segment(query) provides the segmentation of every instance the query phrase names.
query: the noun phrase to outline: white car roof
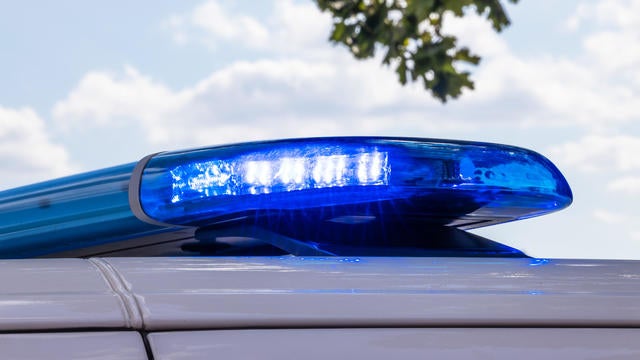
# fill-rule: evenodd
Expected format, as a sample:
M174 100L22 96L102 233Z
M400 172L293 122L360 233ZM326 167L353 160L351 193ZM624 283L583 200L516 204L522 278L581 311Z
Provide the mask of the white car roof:
M577 260L434 258L336 258L283 256L279 257L122 258L0 260L0 331L83 328L130 328L151 331L184 329L270 327L448 326L527 326L564 327L568 326L615 327L640 325L640 261Z

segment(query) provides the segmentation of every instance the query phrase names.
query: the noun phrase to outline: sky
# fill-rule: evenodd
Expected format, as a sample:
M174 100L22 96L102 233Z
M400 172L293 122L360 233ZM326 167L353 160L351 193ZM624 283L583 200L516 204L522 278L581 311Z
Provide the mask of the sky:
M0 162L4 169L0 190L85 171L132 162L154 152L242 141L308 136L375 135L457 139L504 143L533 149L551 159L565 175L574 192L574 204L566 210L546 216L475 230L479 234L523 250L532 256L554 258L640 259L640 80L640 0L526 1L506 6L513 25L498 35L482 17L446 18L445 29L484 59L471 73L477 88L444 105L433 99L419 85L399 86L393 70L380 64L380 58L356 62L344 48L327 43L332 18L320 12L310 0L241 1L205 0L136 2L61 0L53 2L27 0L3 2L0 20Z

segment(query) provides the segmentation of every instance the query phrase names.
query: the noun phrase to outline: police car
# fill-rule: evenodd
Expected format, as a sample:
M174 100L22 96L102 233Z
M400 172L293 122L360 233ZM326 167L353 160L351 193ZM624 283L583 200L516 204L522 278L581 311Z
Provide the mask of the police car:
M537 216L563 209L572 203L572 192L559 170L543 156L523 148L487 143L410 138L350 137L299 139L246 143L149 155L138 162L0 192L0 258L0 323L0 352L2 358L185 359L234 358L296 359L359 358L373 359L446 358L536 359L542 357L570 359L640 359L640 261L562 260L532 258L518 250L471 233L466 230Z

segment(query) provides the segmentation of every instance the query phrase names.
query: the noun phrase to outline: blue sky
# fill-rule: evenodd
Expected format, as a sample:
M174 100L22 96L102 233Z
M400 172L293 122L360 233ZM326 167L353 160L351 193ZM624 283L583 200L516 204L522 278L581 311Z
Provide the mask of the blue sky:
M447 28L484 58L480 66L472 70L477 89L443 106L416 86L400 87L391 70L379 65L379 59L356 63L344 49L327 43L331 18L320 13L310 1L279 0L248 3L221 0L133 2L117 1L88 2L70 1L27 1L6 3L0 13L0 42L5 46L0 61L0 158L6 169L0 188L7 188L78 172L136 160L150 152L239 141L298 136L345 135L387 135L433 137L500 142L534 149L552 159L566 175L574 190L575 202L570 209L548 216L484 229L477 232L542 257L640 258L640 156L640 45L640 0L526 1L507 7L514 25L497 35L482 18L448 19Z

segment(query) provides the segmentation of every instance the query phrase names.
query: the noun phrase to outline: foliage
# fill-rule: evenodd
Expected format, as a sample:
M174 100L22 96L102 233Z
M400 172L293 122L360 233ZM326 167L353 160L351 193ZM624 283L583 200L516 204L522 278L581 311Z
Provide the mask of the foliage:
M474 84L470 78L470 73L460 69L479 63L480 57L474 54L467 47L458 47L456 37L442 33L444 14L449 13L457 17L464 17L470 10L487 18L498 33L511 23L500 0L315 0L320 10L330 12L334 20L330 41L345 45L358 60L373 57L377 50L386 51L383 60L384 64L394 66L400 83L404 85L410 81L422 81L426 90L439 100L445 102L450 98L457 98L464 88L474 89ZM507 0L515 4L519 0Z

